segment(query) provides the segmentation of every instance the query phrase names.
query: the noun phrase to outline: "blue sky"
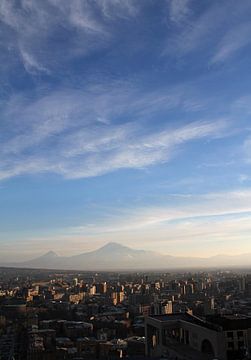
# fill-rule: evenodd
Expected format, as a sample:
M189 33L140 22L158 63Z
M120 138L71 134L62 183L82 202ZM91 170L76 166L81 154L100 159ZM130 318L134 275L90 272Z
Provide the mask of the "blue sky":
M220 253L235 254L251 252L251 81L251 4L249 0L237 1L162 0L158 1L108 0L90 1L82 0L1 0L0 7L0 227L1 261L29 258L51 249L62 255L74 254L96 248L111 240L136 248L150 249L176 255L210 256Z

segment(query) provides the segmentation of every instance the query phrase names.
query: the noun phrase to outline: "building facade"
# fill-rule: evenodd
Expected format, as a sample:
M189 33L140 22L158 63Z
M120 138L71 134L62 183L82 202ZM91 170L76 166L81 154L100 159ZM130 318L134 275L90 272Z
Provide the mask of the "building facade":
M147 317L145 325L146 345L146 354L153 357L162 356L172 359L183 360L211 360L215 359L220 360L232 360L251 359L251 318L243 316L230 316L226 317L215 316L211 316L204 320L187 313L180 313L178 314L172 314Z

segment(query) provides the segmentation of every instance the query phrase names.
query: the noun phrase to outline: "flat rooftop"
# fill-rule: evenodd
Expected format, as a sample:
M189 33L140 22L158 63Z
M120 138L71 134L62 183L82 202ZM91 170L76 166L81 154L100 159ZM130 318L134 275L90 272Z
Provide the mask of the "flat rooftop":
M220 324L215 324L211 322L206 321L195 316L187 313L173 313L175 314L159 315L149 316L149 318L168 324L168 322L177 321L182 321L191 323L200 326L216 331L220 331L221 329L219 325Z
M186 313L176 313L172 314L162 315L157 315L149 316L149 318L165 323L176 321L182 321L191 323L200 326L216 331L244 329L251 328L251 317L243 315L230 315L222 316L216 315L208 316L205 320L190 314Z

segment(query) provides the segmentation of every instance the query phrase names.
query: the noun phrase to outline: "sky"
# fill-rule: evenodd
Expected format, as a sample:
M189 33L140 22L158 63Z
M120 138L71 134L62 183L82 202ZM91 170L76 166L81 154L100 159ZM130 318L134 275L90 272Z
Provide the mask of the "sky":
M111 241L139 249L151 250L178 256L210 256L218 254L238 254L251 252L251 4L248 0L158 0L70 0L0 0L0 261L22 261L54 249L59 255L73 255L95 249Z

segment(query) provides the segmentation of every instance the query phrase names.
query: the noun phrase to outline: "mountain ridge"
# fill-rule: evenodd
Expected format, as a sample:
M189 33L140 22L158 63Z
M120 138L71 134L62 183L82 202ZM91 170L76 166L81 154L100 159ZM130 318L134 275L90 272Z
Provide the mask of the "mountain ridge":
M36 258L23 262L8 264L3 264L6 266L22 267L27 268L31 267L36 268L44 268L68 270L100 270L136 270L143 269L148 270L184 268L212 267L233 266L251 266L251 254L229 255L220 254L206 258L187 257L175 256L169 255L147 250L133 249L124 245L114 242L110 242L95 250L71 256L60 256L51 250Z

